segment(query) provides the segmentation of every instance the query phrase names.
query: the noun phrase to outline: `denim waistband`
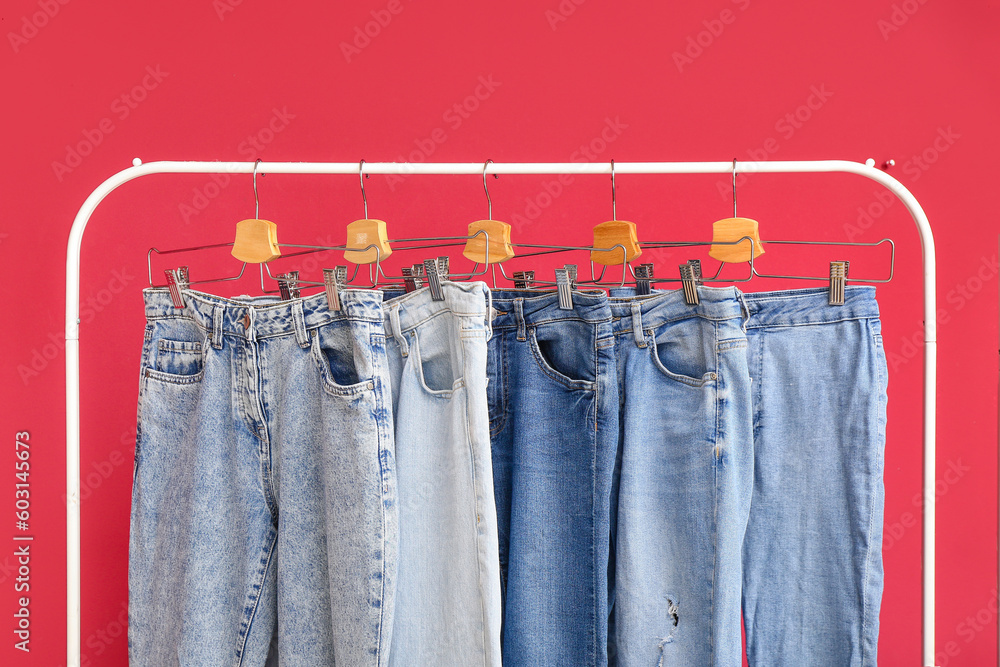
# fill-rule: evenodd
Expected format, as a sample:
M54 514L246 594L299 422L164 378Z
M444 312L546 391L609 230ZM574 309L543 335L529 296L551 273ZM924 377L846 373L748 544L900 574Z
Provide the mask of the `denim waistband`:
M813 288L764 292L742 293L742 297L749 311L747 327L788 326L829 323L854 319L879 318L879 311L875 296L875 286L847 286L845 292L845 303L841 305L829 305L829 288Z
M442 283L443 301L433 301L429 288L424 288L408 293L401 293L394 291L385 291L386 300L382 304L384 321L387 331L408 331L444 311L463 316L474 316L482 319L484 327L488 325L486 318L489 296L489 291L484 282L447 281ZM398 326L390 323L398 317Z
M191 319L208 332L236 335L246 337L248 332L247 322L252 321L256 338L284 335L318 327L337 320L359 320L383 322L382 293L376 290L340 290L341 311L330 311L324 292L307 297L284 301L275 296L268 296L224 298L188 289L183 290L185 305L182 309L174 308L167 288L148 288L143 291L147 321L159 319L185 317Z
M682 290L654 290L652 294L639 296L635 294L634 288L611 288L609 301L615 318L633 318L633 305L638 304L643 327L654 327L667 322L695 317L712 320L726 320L744 318L745 314L738 290L734 287L717 288L698 286L699 305L689 305L685 302Z
M596 323L610 321L611 314L608 308L608 299L604 291L574 291L572 297L574 306L572 310L559 309L559 299L557 291L525 290L493 290L492 295L494 312L493 329L520 328L518 312L526 323L537 325L547 322L573 319Z

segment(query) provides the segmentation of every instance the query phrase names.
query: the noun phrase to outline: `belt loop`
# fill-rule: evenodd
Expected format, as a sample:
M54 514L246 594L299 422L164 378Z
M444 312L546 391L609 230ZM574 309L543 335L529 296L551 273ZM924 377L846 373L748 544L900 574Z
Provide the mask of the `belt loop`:
M213 309L212 322L213 326L212 345L214 349L222 349L223 345L223 322L225 315L225 307L220 304L216 304Z
M745 299L745 295L737 288L734 288L742 310L743 316L741 327L744 334L746 334L751 313Z
M408 357L409 349L408 343L401 329L399 314L399 304L394 304L389 307L389 314L390 326L394 337L400 347L402 358Z
M487 306L485 315L487 336L486 337L487 342L492 339L493 333L492 322L496 315L493 309L492 302L492 292L490 288L484 284L484 288L486 292Z
M642 327L641 304L639 301L633 301L631 305L633 334L638 348L644 348L647 346L644 332Z
M523 310L523 298L519 297L514 299L513 305L516 319L518 324L517 340L522 341L527 341L526 332L526 328Z
M291 301L291 310L293 323L296 339L301 348L306 348L310 347L310 338L306 329L304 314L303 301L299 299Z

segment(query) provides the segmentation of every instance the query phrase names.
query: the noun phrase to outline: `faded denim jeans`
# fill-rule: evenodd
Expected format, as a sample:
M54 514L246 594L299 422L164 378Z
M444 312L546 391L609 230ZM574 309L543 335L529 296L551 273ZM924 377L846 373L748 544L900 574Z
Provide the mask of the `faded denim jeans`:
M272 642L283 667L342 665L384 667L389 661L398 536L392 414L380 292L348 290L342 292L343 311L330 312L322 295L282 303L268 297L225 299L185 290L186 308L174 309L166 289L145 290L147 323L142 356L129 559L129 663L141 667L264 665Z

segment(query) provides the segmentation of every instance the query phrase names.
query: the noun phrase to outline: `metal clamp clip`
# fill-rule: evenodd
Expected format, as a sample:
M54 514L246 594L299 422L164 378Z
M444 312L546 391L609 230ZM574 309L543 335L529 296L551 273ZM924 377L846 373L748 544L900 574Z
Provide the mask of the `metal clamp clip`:
M845 302L846 280L848 275L849 265L849 261L832 261L830 264L830 284L829 305L843 305Z
M569 276L569 267L555 270L556 279L558 291L559 308L563 310L573 310L572 288Z
M515 289L530 289L535 277L535 270L527 270L525 271L518 271L513 274Z
M439 274L439 259L428 259L423 262L424 272L427 278L427 282L430 289L431 295L433 301L444 301L441 278Z
M323 269L324 283L329 311L338 312L343 308L339 297L339 290L344 282L346 282L347 270L347 266L337 266L333 269Z
M172 302L174 308L184 308L185 305L181 289L184 283L180 278L181 269L168 269L164 271Z
M700 301L697 290L697 284L695 276L695 268L690 262L679 266L683 290L684 297L686 305L698 305Z
M651 281L654 276L653 263L644 263L635 268L636 286L636 295L647 295L651 294Z

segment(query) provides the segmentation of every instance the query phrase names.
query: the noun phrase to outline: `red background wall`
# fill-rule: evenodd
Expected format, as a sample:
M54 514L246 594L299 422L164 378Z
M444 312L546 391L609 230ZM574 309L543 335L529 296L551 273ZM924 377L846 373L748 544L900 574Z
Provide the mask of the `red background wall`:
M996 659L996 444L997 244L996 202L998 19L997 2L922 0L815 3L744 0L678 3L577 0L489 3L372 0L350 3L179 0L170 4L8 0L1 11L4 145L0 169L0 253L5 279L0 434L0 606L0 663L55 666L64 660L64 246L74 214L94 187L137 157L144 159L355 161L484 161L811 159L896 160L890 171L921 200L936 232L939 268L939 401L938 664L985 665ZM253 213L250 177L154 176L126 185L101 204L84 239L82 295L84 665L126 665L127 535L146 250L232 240L233 223ZM922 310L919 241L904 207L858 176L754 176L740 180L740 213L760 220L763 239L896 240L895 279L879 290L890 370L884 601L880 653L885 665L919 665ZM591 226L612 216L607 178L508 177L491 182L495 217L515 222L515 241L589 243ZM619 176L618 217L637 222L641 241L709 240L711 223L732 210L728 178L711 176ZM458 234L487 212L479 178L411 176L397 182L376 175L367 182L371 215L389 221L392 236ZM284 242L343 242L345 224L363 215L356 177L266 175L260 181L262 216L277 221ZM880 276L887 269L884 253L830 247L810 252L771 247L759 270L824 274L829 259L852 259L852 275ZM15 650L15 534L33 534L30 568L31 653ZM15 529L15 435L31 434L31 512L29 532ZM196 278L231 273L235 262L224 253L187 258ZM663 273L697 253L646 253ZM258 289L250 279L215 291L246 292ZM758 279L749 290L801 286ZM516 264L549 273L554 260Z

